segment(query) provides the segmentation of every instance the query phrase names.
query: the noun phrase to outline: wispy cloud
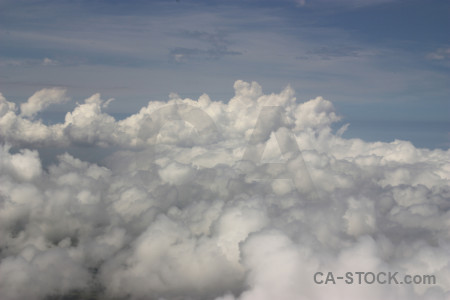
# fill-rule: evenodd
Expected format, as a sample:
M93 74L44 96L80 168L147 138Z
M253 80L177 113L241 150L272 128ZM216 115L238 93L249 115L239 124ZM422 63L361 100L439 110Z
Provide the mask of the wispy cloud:
M376 5L385 3L399 1L397 0L295 0L294 2L298 7L319 8L325 9L330 8L338 8L336 7L345 8L350 8L348 9L363 7Z
M439 61L445 60L449 60L450 58L450 47L441 47L443 48L439 48L433 52L429 53L426 57L429 59L434 60L441 60Z
M53 66L58 64L58 61L54 60L51 59L46 57L46 58L43 59L42 64L44 66Z
M304 55L297 56L296 59L316 59L327 60L341 58L355 57L359 57L369 55L368 51L358 47L354 46L337 45L335 46L321 46L315 47L310 50L307 50Z
M38 65L47 66L55 66L59 64L58 60L47 58L49 57L46 57L42 59L0 59L0 66L19 67L23 67L40 66Z
M214 32L212 33L204 31L183 31L180 35L182 38L187 39L196 43L204 44L205 48L199 48L195 47L191 48L187 47L177 47L171 50L170 53L171 58L177 62L184 62L191 59L219 59L225 56L240 55L241 52L228 49L231 43L227 40L227 35L223 32Z

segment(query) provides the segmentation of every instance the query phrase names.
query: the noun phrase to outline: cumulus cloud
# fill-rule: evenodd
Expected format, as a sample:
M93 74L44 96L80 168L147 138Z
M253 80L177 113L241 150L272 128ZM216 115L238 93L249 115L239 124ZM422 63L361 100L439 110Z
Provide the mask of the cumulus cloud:
M65 89L57 88L43 89L37 92L30 97L27 102L20 105L21 115L27 117L32 117L40 111L52 104L56 104L64 102L68 100Z
M194 101L171 94L169 101L152 101L138 112L122 120L116 120L101 110L109 102L95 94L66 114L64 122L50 125L29 118L49 104L58 102L65 94L61 90L38 92L28 100L29 105L19 113L15 104L0 96L0 299L211 299L222 300L307 299L314 300L337 299L450 299L450 151L415 148L410 142L397 140L390 143L369 143L359 139L346 139L341 136L348 124L336 132L330 127L341 119L331 102L320 97L304 102L297 100L290 86L278 93L264 94L259 83L235 81L235 96L226 103L214 101L204 94ZM397 272L401 275L434 275L436 284L348 284L338 280L335 284L315 284L315 272L332 272L337 276L359 272ZM44 164L39 156L52 147L67 149L79 146L112 154L97 161L87 162L73 154L63 153L52 163Z

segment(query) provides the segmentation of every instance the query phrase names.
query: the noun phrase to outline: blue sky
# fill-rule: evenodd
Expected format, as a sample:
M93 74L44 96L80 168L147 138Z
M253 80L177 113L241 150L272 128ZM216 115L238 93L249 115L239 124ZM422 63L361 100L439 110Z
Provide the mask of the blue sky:
M0 91L10 101L23 102L37 90L47 87L66 87L73 101L66 104L48 108L56 113L72 109L77 102L99 91L106 98L115 97L107 111L116 115L134 113L150 100L167 100L170 92L177 92L180 96L195 98L206 92L213 100L227 101L233 94L234 80L256 81L262 85L264 92L277 92L289 84L295 89L300 102L320 95L333 102L339 112L350 125L344 136L374 140L391 141L397 138L411 141L418 147L448 148L450 127L450 2L438 0L423 1L375 0L193 1L189 0L169 1L34 1L0 0Z

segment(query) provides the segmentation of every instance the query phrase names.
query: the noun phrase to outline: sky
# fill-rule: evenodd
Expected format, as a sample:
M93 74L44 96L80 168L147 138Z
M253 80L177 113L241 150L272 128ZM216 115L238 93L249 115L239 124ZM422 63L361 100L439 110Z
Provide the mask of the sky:
M0 300L274 300L450 300L450 215L449 80L448 1L339 0L259 1L0 1ZM365 272L360 282L357 272ZM385 282L393 273L395 280Z
M265 93L278 92L289 85L296 91L299 101L305 101L321 96L333 102L345 122L351 124L344 135L372 141L409 140L419 147L447 149L449 144L449 94L450 39L448 35L450 6L448 1L353 0L245 1L43 1L17 1L1 0L0 5L0 93L17 104L24 102L38 89L56 87L66 88L72 100L64 105L49 107L42 117L51 121L63 119L65 111L73 109L77 102L97 92L114 99L107 111L119 118L134 113L150 100L168 100L171 92L184 97L197 98L204 93L216 100L227 101L233 96L232 84L237 80L256 81L264 87Z

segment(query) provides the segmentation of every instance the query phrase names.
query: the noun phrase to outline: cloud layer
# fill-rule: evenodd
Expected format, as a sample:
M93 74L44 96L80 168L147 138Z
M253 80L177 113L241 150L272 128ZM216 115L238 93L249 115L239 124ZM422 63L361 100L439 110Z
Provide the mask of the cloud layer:
M334 133L330 126L340 119L331 102L320 97L300 103L289 86L278 94L264 94L259 84L235 81L235 96L226 103L213 101L205 94L197 100L182 99L173 93L168 101L151 101L137 113L118 121L101 110L106 102L97 93L66 114L64 123L46 125L33 117L49 104L61 102L66 97L63 90L48 89L37 92L20 109L0 95L0 298L8 300L69 297L108 299L214 299L218 300L311 299L450 299L450 151L419 149L406 141L368 143L358 139L341 138L346 126ZM314 273L330 271L343 276L346 272L370 272L391 271L403 274L435 275L438 281L432 285L331 284L319 285L313 282ZM117 150L97 163L87 162L66 153L59 156L56 163L44 167L37 149L76 146Z

